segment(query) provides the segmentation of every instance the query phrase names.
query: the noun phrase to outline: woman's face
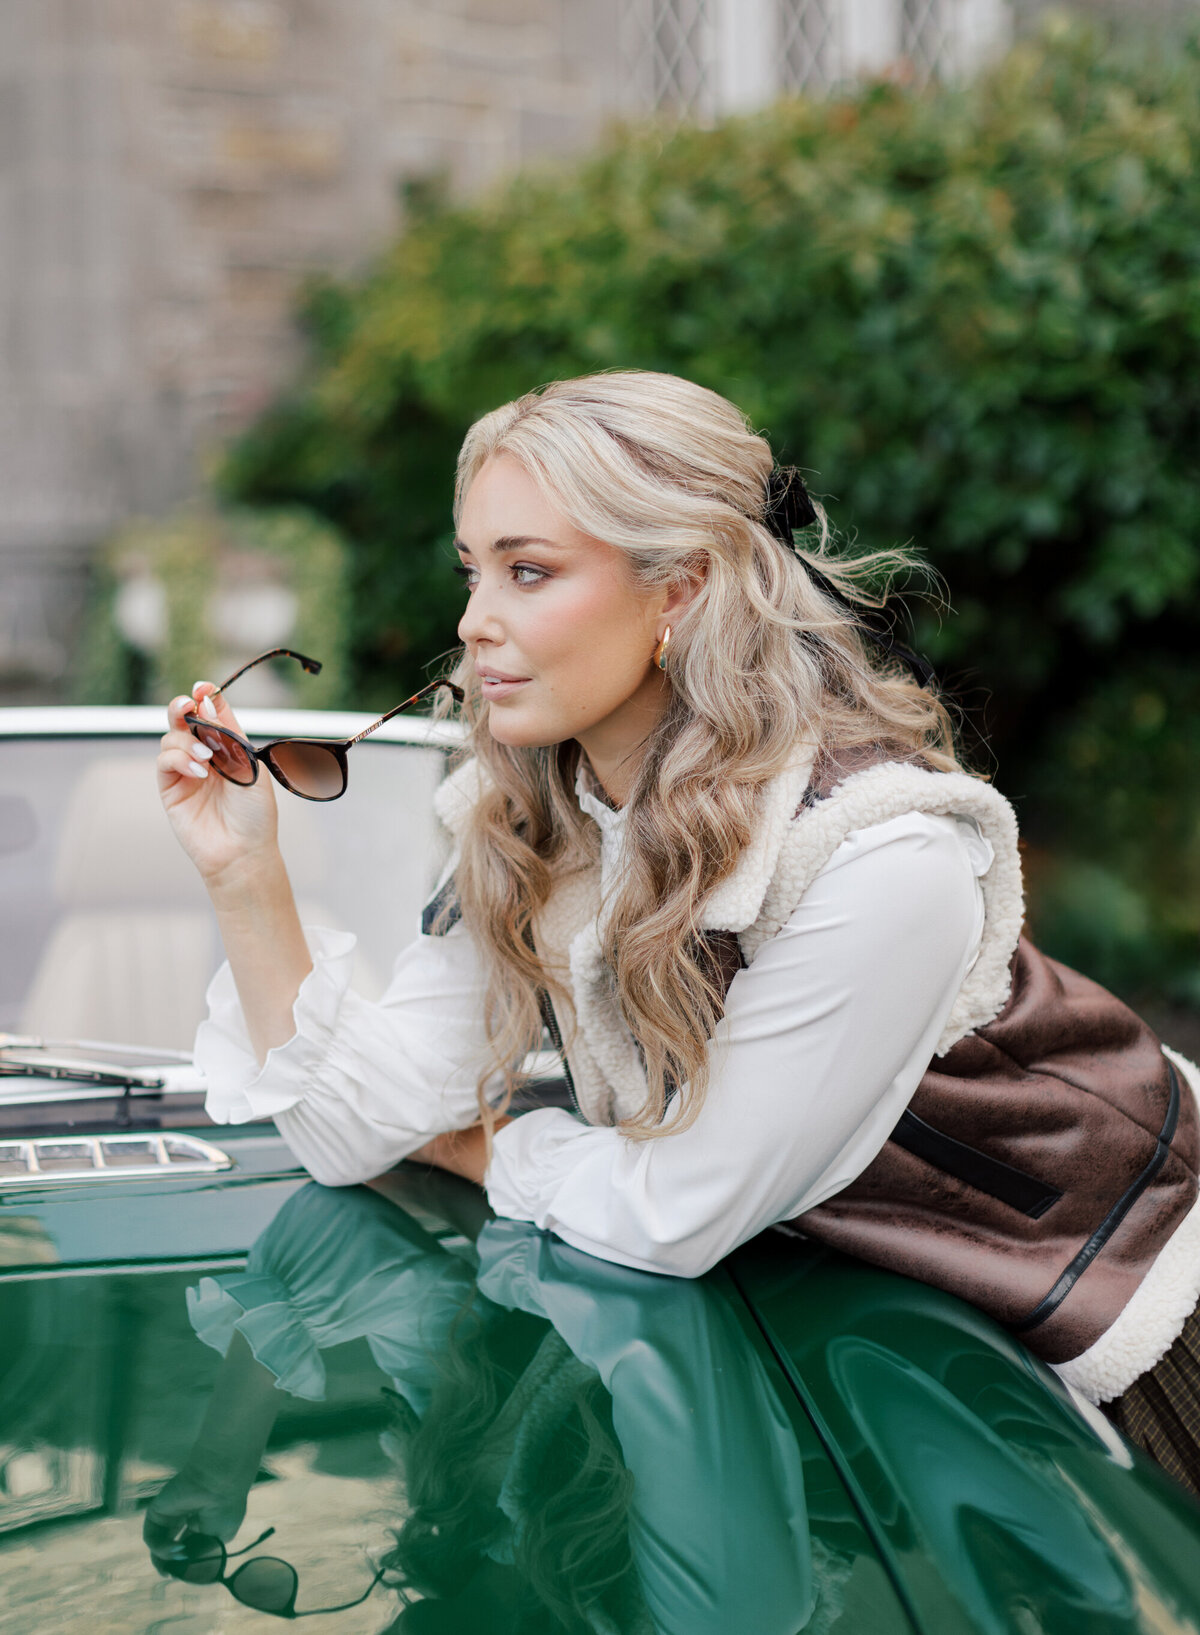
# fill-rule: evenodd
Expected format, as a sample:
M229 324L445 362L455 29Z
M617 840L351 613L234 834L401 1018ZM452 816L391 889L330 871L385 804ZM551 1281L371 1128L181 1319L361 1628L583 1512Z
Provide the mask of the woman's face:
M546 746L574 738L582 744L598 777L615 798L624 799L620 772L646 738L667 705L669 682L653 663L654 652L674 609L677 617L684 596L663 587L650 591L635 585L625 553L568 523L515 459L497 455L482 466L464 497L457 544L470 597L458 629L480 678L491 733L498 741L515 747Z

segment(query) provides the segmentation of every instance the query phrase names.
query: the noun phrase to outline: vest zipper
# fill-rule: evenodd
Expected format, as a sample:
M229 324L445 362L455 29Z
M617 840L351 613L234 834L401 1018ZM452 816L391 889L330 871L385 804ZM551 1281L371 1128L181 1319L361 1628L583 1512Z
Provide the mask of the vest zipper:
M539 1007L543 1023L559 1056L563 1074L569 1093L573 1110L581 1117L583 1117L559 1028L550 997L545 990L539 990Z

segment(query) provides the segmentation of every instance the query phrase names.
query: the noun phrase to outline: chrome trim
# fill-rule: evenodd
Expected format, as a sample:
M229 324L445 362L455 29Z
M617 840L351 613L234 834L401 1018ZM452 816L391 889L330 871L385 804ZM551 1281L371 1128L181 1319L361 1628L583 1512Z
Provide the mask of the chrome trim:
M234 1162L224 1151L197 1137L169 1132L147 1132L127 1134L0 1139L0 1189L70 1183L214 1174L234 1168ZM146 1152L146 1162L122 1162L118 1155L121 1148L142 1147ZM71 1164L77 1154L79 1162Z
M166 728L165 707L146 706L0 706L0 739L75 737L94 740L115 737L160 737ZM295 736L326 738L345 742L377 718L361 712L249 707L237 710L238 720L249 738ZM447 749L457 748L466 738L465 728L459 723L410 716L385 723L368 741Z
M124 1262L118 1258L97 1263L73 1263L10 1268L0 1266L0 1282L6 1285L11 1283L96 1277L110 1278L117 1274L123 1280L132 1276L151 1276L183 1270L191 1274L210 1272L234 1272L245 1268L248 1259L245 1252L226 1256L215 1255L194 1259L182 1258L177 1255L160 1260L148 1260L140 1262Z
M0 1051L0 1077L24 1082L30 1078L53 1083L93 1085L122 1093L135 1091L141 1094L158 1093L166 1087L163 1077L142 1074L135 1076L130 1070L107 1067L88 1061L66 1061L43 1058L35 1061L19 1056L10 1059L6 1051Z

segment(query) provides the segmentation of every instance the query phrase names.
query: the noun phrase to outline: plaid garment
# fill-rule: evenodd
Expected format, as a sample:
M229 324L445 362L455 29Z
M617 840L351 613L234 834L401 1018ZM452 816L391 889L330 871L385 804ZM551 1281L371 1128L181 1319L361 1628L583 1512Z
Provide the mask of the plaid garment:
M1200 1498L1200 1306L1189 1317L1176 1341L1157 1365L1138 1378L1120 1397L1103 1407L1105 1413L1122 1434L1156 1461L1166 1472L1196 1496Z

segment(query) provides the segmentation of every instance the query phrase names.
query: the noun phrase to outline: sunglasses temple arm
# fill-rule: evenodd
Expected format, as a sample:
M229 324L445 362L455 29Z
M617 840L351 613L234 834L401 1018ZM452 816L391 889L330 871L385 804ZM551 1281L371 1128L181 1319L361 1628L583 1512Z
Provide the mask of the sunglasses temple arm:
M464 695L462 689L452 682L442 680L428 684L408 699L388 712L347 742L345 747L348 749L364 739L396 715L408 709L440 688L448 688L456 702L461 704Z
M210 697L216 697L243 675L259 664L276 657L287 657L296 659L308 673L317 674L322 667L321 663L293 650L282 648L276 648L258 656L242 666L217 687Z
M272 1526L266 1529L259 1537L238 1551L225 1551L226 1559L233 1559L247 1553L255 1548L275 1533L276 1529Z
M293 1612L292 1616L296 1618L307 1616L331 1613L351 1608L361 1604L367 1600L383 1577L388 1568L382 1566L376 1572L370 1584L364 1593L354 1600L329 1607L316 1609L308 1609L303 1612Z

